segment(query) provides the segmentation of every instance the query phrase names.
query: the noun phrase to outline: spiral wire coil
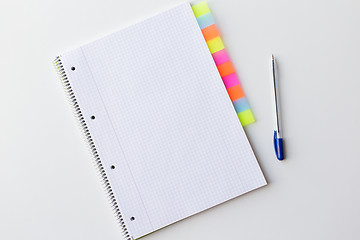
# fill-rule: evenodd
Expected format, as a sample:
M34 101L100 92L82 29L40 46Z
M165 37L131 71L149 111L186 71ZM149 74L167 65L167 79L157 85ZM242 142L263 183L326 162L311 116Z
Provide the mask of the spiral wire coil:
M94 163L97 169L105 190L108 195L108 198L116 218L120 224L122 231L125 240L133 240L129 233L127 229L126 224L120 211L119 207L112 189L108 178L106 174L105 169L101 161L100 157L90 133L90 132L75 96L74 92L72 88L69 80L67 76L63 65L60 56L57 56L54 62L55 67L58 73L60 79L62 83L70 104L73 107L74 115L82 131L85 142L86 141L90 151L93 157Z

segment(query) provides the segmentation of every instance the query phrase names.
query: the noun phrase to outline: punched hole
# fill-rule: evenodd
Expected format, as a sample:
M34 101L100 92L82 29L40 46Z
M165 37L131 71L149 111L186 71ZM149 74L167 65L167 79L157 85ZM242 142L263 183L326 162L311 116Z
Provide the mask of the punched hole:
M133 221L135 220L135 217L131 217L130 220Z
M72 69L70 70L75 71L75 67L74 66L70 68Z
M112 164L110 168L112 169L115 169L115 166L113 165Z
M91 115L91 119L94 120L95 118L94 114L92 117Z

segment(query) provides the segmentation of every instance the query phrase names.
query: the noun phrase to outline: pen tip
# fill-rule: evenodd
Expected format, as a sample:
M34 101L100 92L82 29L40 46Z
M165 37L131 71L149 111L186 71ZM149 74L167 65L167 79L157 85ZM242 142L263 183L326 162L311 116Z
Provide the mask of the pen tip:
M274 55L272 53L271 57L272 55L272 60L274 60Z

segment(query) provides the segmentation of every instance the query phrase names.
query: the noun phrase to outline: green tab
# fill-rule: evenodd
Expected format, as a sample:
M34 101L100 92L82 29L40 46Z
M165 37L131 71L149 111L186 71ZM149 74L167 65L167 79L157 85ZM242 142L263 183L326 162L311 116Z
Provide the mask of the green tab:
M199 3L192 6L192 9L194 13L195 17L198 17L205 14L210 12L210 10L207 5L206 1L203 1Z
M256 121L255 120L255 119L250 109L243 111L237 114L240 121L243 127L244 126L248 125L250 124Z

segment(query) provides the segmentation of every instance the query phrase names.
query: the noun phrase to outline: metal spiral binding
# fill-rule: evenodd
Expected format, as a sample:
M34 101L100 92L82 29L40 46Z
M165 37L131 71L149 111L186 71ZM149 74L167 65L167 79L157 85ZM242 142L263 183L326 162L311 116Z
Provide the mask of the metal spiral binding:
M98 170L99 175L102 180L103 186L108 195L109 201L122 230L123 235L126 240L133 240L128 231L117 202L104 168L89 130L87 126L86 122L71 86L60 57L61 56L57 56L54 62L55 67L58 73L60 79L62 83L70 104L73 108L75 118L77 119L82 131L85 140L93 157L94 163Z

